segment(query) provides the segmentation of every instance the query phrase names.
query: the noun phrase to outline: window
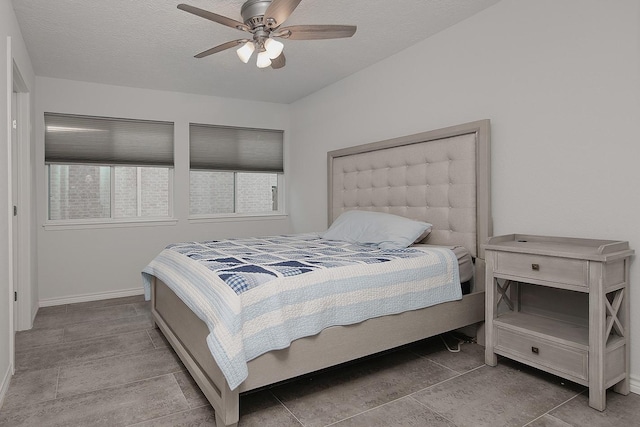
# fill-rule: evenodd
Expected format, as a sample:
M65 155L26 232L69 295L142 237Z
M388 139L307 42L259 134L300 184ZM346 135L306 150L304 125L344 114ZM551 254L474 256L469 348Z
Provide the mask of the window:
M115 166L71 165L49 164L48 168L49 174L49 220L74 220L124 218L157 218L170 216L169 203L169 183L170 169L166 167L135 167Z
M278 214L283 213L282 192L284 176L283 165L283 131L190 124L190 212L191 216Z
M52 221L104 221L130 219L154 219L167 218L172 215L171 192L173 169L173 123L54 114L45 112L45 158L48 182L48 219Z

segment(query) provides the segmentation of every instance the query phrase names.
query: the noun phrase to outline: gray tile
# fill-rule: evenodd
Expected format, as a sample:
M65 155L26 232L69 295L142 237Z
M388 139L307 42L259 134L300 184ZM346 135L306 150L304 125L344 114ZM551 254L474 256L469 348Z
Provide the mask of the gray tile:
M126 304L107 307L91 308L79 310L70 310L66 312L58 312L39 314L35 317L33 329L50 329L63 327L74 323L89 322L117 319L139 315L132 304Z
M578 427L571 424L567 423L563 421L548 414L546 414L541 417L526 425L526 427ZM583 424L584 427L589 424Z
M175 378L181 389L190 407L193 408L210 404L202 392L199 387L189 373L184 371L174 373ZM163 350L167 352L171 350Z
M640 416L640 395L631 393L625 397L610 390L607 394L606 410L601 412L594 409L588 406L588 391L581 395L550 412L551 415L572 425L579 426L591 426L595 427L614 426L630 426L639 424Z
M138 314L135 310L135 306L132 304L126 304L120 305L111 306L72 310L69 308L67 312L67 324L86 322L91 322L118 319L128 317L137 316Z
M15 405L23 406L24 404L35 403L56 398L56 389L58 374L58 368L46 369L15 374L12 378L4 402L3 409L9 408Z
M302 427L302 425L268 390L257 392L240 396L240 418L239 427Z
M414 398L445 417L460 427L467 426L521 426L535 419L581 392L584 388L539 371L516 364L500 362L496 367L485 366L453 379L413 394Z
M320 426L335 422L399 398L457 375L456 373L408 351L398 351L361 362L347 365L335 370L325 372L274 388L273 392L305 426Z
M448 353L438 337L396 353L345 366L272 388L299 417L300 421L268 390L242 395L240 401L240 427L301 427L301 421L310 427L337 422L336 426L424 425L445 426L455 422L459 426L508 425L534 427L575 427L621 425L636 425L640 415L640 396L608 394L608 410L601 413L588 407L587 393L574 397L585 388L502 358L497 368L483 367L483 348L473 344L464 344L460 353ZM35 329L17 333L16 338L17 374L13 377L0 413L0 426L84 425L193 426L215 425L213 410L170 348L162 333L151 325L149 303L135 297L65 306L46 307L39 310Z
M117 319L92 322L86 322L69 325L64 327L64 341L69 342L111 335L126 333L141 330L145 330L153 327L153 322L150 314L144 314L131 317L126 317Z
M16 332L15 339L15 349L18 351L34 347L59 343L63 341L64 330L61 328L57 329L34 329Z
M32 330L41 329L58 329L63 327L66 323L67 319L67 315L66 311L62 311L42 312L39 310L34 320Z
M443 417L430 410L410 397L405 397L337 423L334 427L386 427L390 426L405 427L454 427L456 426Z
M0 413L0 426L45 426L49 427L66 426L122 426L144 421L188 409L188 405L173 376L167 375L112 388L70 397L43 402L9 409Z
M123 354L138 352L153 349L152 343L145 331L141 331L127 334L111 336L99 339L86 340L69 343L64 343L38 347L25 350L17 351L15 356L17 372L28 370L33 370L80 363L91 360Z
M213 410L210 406L206 406L188 410L148 421L132 425L131 427L194 427L215 426L215 414ZM240 427L244 426L244 424L240 423Z
M133 304L135 308L139 315L140 314L151 313L151 302L149 301L144 301L146 302L141 302Z
M473 343L461 343L459 352L449 352L439 335L423 342L413 347L412 350L421 355L435 362L461 373L477 368L485 364L484 357L484 347L478 345ZM454 345L457 341L446 338L450 347L455 349Z
M139 303L144 301L144 295L135 295L133 296L100 300L79 303L69 304L68 307L68 311L84 310L92 308L100 308L128 304L132 304Z
M177 372L184 368L174 353L167 349L155 350L108 357L73 365L61 367L58 383L58 397L64 397L124 384L145 379Z
M148 329L147 332L155 348L166 348L171 346L161 331L157 328L153 329Z
M61 305L49 306L43 307L39 307L37 313L37 315L42 315L50 313L59 312L65 312L67 311L67 307L66 303Z

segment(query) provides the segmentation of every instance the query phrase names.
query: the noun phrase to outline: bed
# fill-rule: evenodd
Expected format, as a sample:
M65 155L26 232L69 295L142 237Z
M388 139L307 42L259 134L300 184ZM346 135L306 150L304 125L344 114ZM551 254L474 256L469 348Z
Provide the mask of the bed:
M451 247L463 247L473 260L474 273L470 292L458 300L370 319L346 326L331 326L314 335L296 339L286 348L269 351L247 362L248 376L236 387L231 387L211 354L207 341L210 332L208 327L161 279L152 276L149 285L153 318L215 410L216 427L235 427L239 420L239 404L240 394L285 380L397 347L452 330L481 323L484 319L484 253L482 245L492 233L490 202L490 125L488 119L395 139L328 152L328 218L330 224L344 212L354 210L385 212L433 224L431 232L421 244Z

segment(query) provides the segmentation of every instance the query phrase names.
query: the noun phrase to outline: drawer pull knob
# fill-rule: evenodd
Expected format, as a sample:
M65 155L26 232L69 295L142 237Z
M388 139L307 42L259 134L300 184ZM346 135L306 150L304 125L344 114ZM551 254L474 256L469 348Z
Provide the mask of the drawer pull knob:
M536 347L532 347L531 350L534 354L539 354L539 349Z
M540 269L540 268L539 264L532 264L531 266L532 270L537 271L541 270Z

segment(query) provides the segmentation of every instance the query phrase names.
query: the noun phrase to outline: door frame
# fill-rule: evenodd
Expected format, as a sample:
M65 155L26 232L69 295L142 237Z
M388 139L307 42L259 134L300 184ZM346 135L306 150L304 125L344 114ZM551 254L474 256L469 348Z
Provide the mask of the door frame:
M12 91L16 94L15 98L16 104L15 108L17 125L16 133L17 161L18 170L12 173L12 179L17 176L17 197L11 197L17 201L18 210L16 235L11 236L16 242L17 253L12 255L17 257L16 269L13 273L19 300L15 303L16 315L16 323L13 329L17 331L31 329L35 313L33 301L32 282L32 265L34 261L31 253L32 233L31 225L34 219L31 192L31 133L30 112L31 106L29 89L23 78L18 66L12 58Z
M31 225L34 217L32 213L31 180L31 117L30 113L31 105L29 89L24 80L18 66L13 59L12 39L9 35L6 40L7 46L7 56L6 60L7 74L6 88L7 92L7 152L8 228L7 248L8 252L9 308L9 345L11 374L15 369L15 331L32 328L34 314L32 288L32 266L35 261L31 259L32 244L31 239ZM16 130L17 162L18 171L13 171L12 127L13 111L15 111L18 125ZM18 178L17 189L18 217L15 233L13 225L14 176ZM18 301L14 304L14 286L18 293ZM17 257L17 263L14 272L14 257ZM14 255L14 240L16 244L16 252ZM14 92L16 93L14 110Z

